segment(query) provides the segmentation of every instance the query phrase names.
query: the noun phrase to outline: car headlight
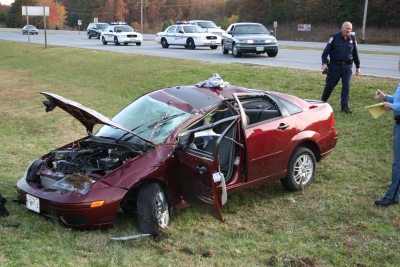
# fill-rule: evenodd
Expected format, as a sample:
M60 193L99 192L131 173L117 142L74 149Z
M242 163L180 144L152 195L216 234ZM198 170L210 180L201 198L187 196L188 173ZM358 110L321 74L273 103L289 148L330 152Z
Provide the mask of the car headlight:
M252 40L238 40L237 43L240 44L252 44L255 42Z
M84 176L88 179L84 182L79 184L73 184L73 182L67 181L68 177L66 177L60 180L54 184L54 186L62 190L70 191L75 191L79 193L84 195L85 194L88 192L92 183L96 182L97 181L93 179L86 176Z

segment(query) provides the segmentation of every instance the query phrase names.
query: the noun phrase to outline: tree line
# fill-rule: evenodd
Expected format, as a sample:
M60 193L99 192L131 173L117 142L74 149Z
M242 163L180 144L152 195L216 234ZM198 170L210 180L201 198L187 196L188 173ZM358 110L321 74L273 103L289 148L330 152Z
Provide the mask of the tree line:
M350 21L358 27L362 27L366 0L17 0L9 6L0 5L0 22L11 28L20 28L26 24L26 19L21 13L21 6L28 6L45 5L51 7L50 12L52 17L48 22L47 27L55 29L76 29L78 20L82 20L82 27L85 27L96 18L99 22L126 21L140 31L146 33L155 33L161 30L166 26L179 20L201 19L214 21L225 30L230 23L239 21L258 22L270 27L274 21L281 23L289 23L339 25L345 21ZM398 28L400 24L400 0L369 0L366 21L367 25L379 28L383 27ZM43 22L39 17L32 20L39 28L43 28ZM143 29L139 28L143 25Z

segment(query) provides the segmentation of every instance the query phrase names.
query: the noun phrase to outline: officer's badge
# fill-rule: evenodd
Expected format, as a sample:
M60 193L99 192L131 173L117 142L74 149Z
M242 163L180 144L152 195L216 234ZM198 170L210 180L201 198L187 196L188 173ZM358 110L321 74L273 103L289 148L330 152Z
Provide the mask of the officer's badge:
M353 43L352 39L351 41L350 39L350 43Z
M329 43L331 43L333 41L333 37L331 37L328 42Z

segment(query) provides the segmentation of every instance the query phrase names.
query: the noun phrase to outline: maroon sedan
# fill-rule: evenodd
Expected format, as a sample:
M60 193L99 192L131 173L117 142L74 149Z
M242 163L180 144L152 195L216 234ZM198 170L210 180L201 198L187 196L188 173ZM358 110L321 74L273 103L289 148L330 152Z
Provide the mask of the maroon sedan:
M279 179L284 187L291 191L301 190L313 181L317 163L334 150L339 135L334 126L334 114L330 105L321 101L301 99L287 94L238 87L223 83L211 85L203 82L192 86L177 86L153 91L137 99L111 119L104 116L78 103L55 94L41 92L47 99L44 103L48 112L59 107L80 121L86 128L88 136L56 149L33 161L28 167L23 177L17 184L17 200L29 209L44 216L57 218L65 226L80 229L89 229L114 226L117 213L136 214L141 232L155 235L169 224L171 212L189 205L197 206L224 222L221 210L229 194ZM92 133L95 124L104 124L97 133Z

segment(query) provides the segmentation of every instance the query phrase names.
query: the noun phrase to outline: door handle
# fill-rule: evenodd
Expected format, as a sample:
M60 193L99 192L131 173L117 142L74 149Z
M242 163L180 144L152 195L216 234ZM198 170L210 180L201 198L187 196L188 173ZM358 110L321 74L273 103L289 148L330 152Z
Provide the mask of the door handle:
M200 173L201 174L205 173L207 170L206 168L201 166L198 166L196 167L197 169Z
M283 130L289 127L290 125L285 123L281 123L278 127L279 130Z

